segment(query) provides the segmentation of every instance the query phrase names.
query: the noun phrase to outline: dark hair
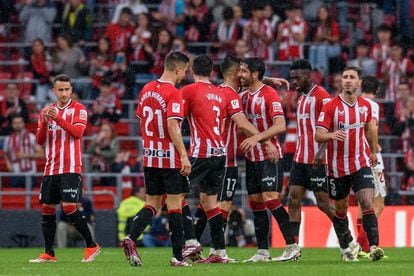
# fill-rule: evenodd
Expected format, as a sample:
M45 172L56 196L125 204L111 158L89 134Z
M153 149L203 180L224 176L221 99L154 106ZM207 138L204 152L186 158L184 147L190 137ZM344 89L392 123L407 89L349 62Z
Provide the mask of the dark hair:
M307 70L312 71L312 66L308 60L304 59L299 59L295 60L291 63L290 70L296 70L300 69L303 70Z
M390 25L384 24L382 24L378 26L376 32L391 32L389 33L393 34L393 30L392 27L388 26Z
M172 71L176 69L179 63L180 64L187 64L189 61L189 57L183 53L179 51L172 51L166 56L165 61L165 67L168 71Z
M251 7L252 12L254 10L263 10L265 6L265 4L261 1L253 1Z
M361 39L360 41L359 39L355 45L355 48L359 46L371 47L370 46L370 45L368 41Z
M349 70L352 70L357 72L359 78L363 77L362 76L362 69L356 66L349 66L345 67L342 71L342 73Z
M374 96L377 92L379 87L379 81L376 76L372 75L366 75L368 76L364 76L362 79L361 89L362 93L373 94Z
M212 59L208 56L204 54L198 56L193 60L192 69L194 74L200 76L210 76L211 73L213 69L213 63Z
M233 8L228 6L226 6L223 11L222 14L224 20L226 20L233 19L234 15Z
M237 66L238 68L240 65L240 59L237 58L232 56L227 56L223 61L220 67L221 73L224 75L229 71Z
M53 80L53 87L54 85L57 81L65 82L69 82L72 86L72 83L70 77L65 74L60 74L56 76Z
M133 14L132 10L130 10L132 9L128 7L124 7L123 9L122 7L120 14L124 14L124 13L129 15L132 16Z
M20 113L12 113L10 116L10 122L13 122L14 119L19 118L20 118L24 121L25 121L24 116Z
M254 57L250 58L247 58L242 61L242 63L246 64L251 73L256 72L258 72L259 73L258 78L260 82L263 78L265 71L265 65L263 61L260 58Z

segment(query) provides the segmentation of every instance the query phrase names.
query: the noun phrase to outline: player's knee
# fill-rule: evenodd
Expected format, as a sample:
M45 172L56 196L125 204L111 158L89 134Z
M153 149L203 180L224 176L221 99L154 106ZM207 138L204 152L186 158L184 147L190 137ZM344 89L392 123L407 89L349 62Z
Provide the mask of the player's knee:
M77 211L77 207L75 203L71 203L69 204L62 204L62 210L64 214L68 216L76 212Z
M265 202L270 200L279 199L279 193L274 191L266 191L268 192L263 192L262 195L263 199Z
M230 201L222 201L220 202L219 203L219 207L221 210L230 211L230 210L232 206L232 202Z
M55 215L56 211L56 208L54 206L52 207L48 205L42 205L41 211L42 215L49 216Z

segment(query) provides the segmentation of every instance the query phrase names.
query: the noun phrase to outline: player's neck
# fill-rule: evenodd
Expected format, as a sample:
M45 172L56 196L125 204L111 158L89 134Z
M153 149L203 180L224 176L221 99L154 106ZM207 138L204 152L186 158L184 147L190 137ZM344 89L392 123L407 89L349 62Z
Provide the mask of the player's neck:
M369 100L373 100L375 97L375 95L368 93L361 93L361 97L371 99Z
M160 81L165 82L169 82L173 84L174 86L176 82L176 79L175 74L170 74L166 72L164 72L159 79Z
M259 81L257 81L253 82L249 87L249 90L253 92L257 91L258 90L264 85L263 82Z
M340 95L344 101L350 105L354 105L356 103L357 99L357 95L356 94L352 94L342 93Z
M233 90L238 91L239 89L239 85L238 81L231 79L224 78L224 79L223 83L228 86L230 86Z
M71 98L67 103L63 103L58 101L56 104L57 107L61 109L63 109L70 105L72 102Z
M193 75L195 83L196 82L210 82L210 80L208 76L205 76Z

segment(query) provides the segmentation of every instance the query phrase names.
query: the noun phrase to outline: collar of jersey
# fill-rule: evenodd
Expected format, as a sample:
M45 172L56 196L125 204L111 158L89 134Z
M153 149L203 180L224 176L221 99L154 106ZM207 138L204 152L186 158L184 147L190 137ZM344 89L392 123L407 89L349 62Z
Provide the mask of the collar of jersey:
M158 82L163 83L168 83L174 86L174 84L173 83L169 81L165 81L160 79L157 79Z
M304 95L308 97L313 93L313 92L317 86L318 85L314 84L313 85L309 91Z
M56 107L61 110L63 110L68 107L68 106L72 104L72 100L70 99L69 103L63 107L59 107L57 103L56 106Z
M259 87L256 91L253 92L249 91L249 94L252 95L253 95L259 92L265 85L264 83L263 85Z
M350 104L346 101L345 101L341 95L342 94L338 95L338 96L342 102L343 102L350 107L354 107L358 101L358 96L357 99L355 102L356 103Z
M198 82L207 84L211 84L211 82L209 81L198 80L197 82L196 80L196 84Z
M219 85L222 87L227 87L231 89L232 90L237 93L237 92L234 88L227 84L223 83Z

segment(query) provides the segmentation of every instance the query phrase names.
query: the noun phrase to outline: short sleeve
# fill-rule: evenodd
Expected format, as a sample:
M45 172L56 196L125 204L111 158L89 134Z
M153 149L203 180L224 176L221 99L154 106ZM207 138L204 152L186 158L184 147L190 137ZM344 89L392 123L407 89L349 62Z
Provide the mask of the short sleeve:
M142 118L142 107L141 98L140 96L137 102L136 117L140 119ZM144 93L140 93L141 96Z
M188 116L191 110L191 100L190 95L191 91L186 87L184 87L183 89L182 87L181 93L183 101L183 116Z
M331 103L329 103L323 106L318 118L316 126L319 127L321 127L325 129L329 132L331 128L332 122L332 115L333 115L331 111Z
M366 123L369 123L372 119L372 112L371 103L370 105L367 101L366 108L367 106L367 112Z
M232 117L234 115L238 113L243 112L242 107L241 99L239 95L235 93L227 93L226 96L227 104L226 108L226 112L228 117Z
M167 105L167 119L177 119L182 120L184 112L183 107L183 101L181 93L182 92L177 89L176 89L169 95Z
M284 117L284 114L282 104L280 99L276 91L272 91L266 94L266 107L268 114L269 118L273 119L272 120L277 117Z
M379 105L377 104L378 103L372 102L371 106L372 110L371 115L372 113L372 119L375 119L376 121L377 126L379 123Z

